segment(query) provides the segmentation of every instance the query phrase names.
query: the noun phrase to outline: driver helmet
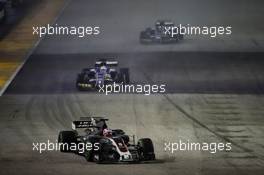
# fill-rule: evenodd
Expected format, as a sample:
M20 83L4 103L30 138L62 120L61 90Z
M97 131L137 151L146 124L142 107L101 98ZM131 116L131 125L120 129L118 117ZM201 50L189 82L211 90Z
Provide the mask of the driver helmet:
M105 65L101 65L100 70L100 71L105 72L107 72L107 67Z
M107 128L106 127L103 131L103 136L107 137L111 137L112 135L112 130Z

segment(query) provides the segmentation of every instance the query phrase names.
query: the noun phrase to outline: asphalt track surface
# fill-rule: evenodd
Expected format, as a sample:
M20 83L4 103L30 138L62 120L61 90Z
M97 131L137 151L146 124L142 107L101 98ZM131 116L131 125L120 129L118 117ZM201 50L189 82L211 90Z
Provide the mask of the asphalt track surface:
M263 53L229 53L207 52L186 52L174 53L163 52L155 53L99 54L67 54L61 55L35 54L31 56L25 65L6 91L7 94L39 94L74 93L79 93L75 86L77 74L84 68L93 67L97 58L109 58L112 60L117 60L120 68L124 67L129 68L131 80L131 84L157 84L155 85L166 84L166 93L215 93L262 94L264 91L264 66Z
M98 39L84 40L60 36L45 38L10 85L6 92L0 99L0 174L115 174L134 175L151 174L155 175L182 174L262 174L264 169L263 164L264 153L263 138L264 110L263 85L263 53L244 52L240 47L239 52L218 52L218 48L209 52L171 52L172 47L178 46L141 46L128 43L129 48L140 47L141 52L123 50L120 46L123 40L113 40L116 36L109 35L108 41L114 41L113 47L109 48ZM99 165L91 163L87 163L83 157L73 154L67 154L56 151L47 151L41 154L32 150L32 142L39 142L56 141L58 131L71 128L71 121L80 117L91 115L105 115L110 119L109 126L113 128L122 128L129 134L135 134L136 138L149 137L153 139L158 161L150 163L113 165ZM91 67L97 57L113 57L117 59L120 67L129 67L132 83L166 83L168 93L148 96L137 94L126 94L106 95L95 93L78 92L74 87L76 75L83 67ZM100 19L105 21L105 16L100 13L91 15L102 7L101 12L112 8L112 20L117 19L113 15L121 13L128 15L127 9L139 7L135 3L128 1L112 3L100 0L93 6L90 1L71 1L57 21L63 23L83 23L86 17L100 23ZM164 142L176 142L180 140L194 142L232 142L232 150L219 152L213 154L206 151L178 151L172 154L164 150ZM243 10L247 12L255 8L254 20L251 15L247 20L252 19L255 24L262 9L257 6L245 6L246 2L241 0L241 4L230 4L226 10L235 9L240 9L239 15L243 15ZM165 7L172 7L162 1L155 1L164 9L159 12L162 18L167 14L172 14L172 10L164 11ZM148 22L157 19L154 15L155 7L147 14ZM139 15L149 8L149 3L144 3L139 9ZM211 14L220 10L216 6L217 2L209 12ZM242 31L242 40L248 40L247 35ZM95 45L101 46L99 50L92 50ZM198 13L197 19L207 13ZM123 9L118 13L115 9ZM239 21L233 25L241 25ZM157 47L158 51L150 51ZM125 15L119 18L125 20ZM181 14L181 10L175 12ZM256 33L260 32L258 27ZM124 9L119 7L123 5Z

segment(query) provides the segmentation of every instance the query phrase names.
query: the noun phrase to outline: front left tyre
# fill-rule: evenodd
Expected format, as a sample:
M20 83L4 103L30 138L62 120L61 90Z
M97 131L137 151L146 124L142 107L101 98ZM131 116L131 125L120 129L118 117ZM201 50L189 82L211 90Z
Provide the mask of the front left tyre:
M71 150L70 148L72 144L76 144L77 143L76 134L74 131L61 131L59 134L58 139L59 147L61 152L70 152L79 151L77 150Z

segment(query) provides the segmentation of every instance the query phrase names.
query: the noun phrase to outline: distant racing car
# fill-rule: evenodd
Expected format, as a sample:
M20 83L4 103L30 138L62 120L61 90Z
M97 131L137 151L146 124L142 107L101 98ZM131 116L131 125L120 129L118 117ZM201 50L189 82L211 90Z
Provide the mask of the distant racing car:
M124 84L128 84L130 83L129 70L128 68L120 68L119 70L115 67L119 66L117 61L112 61L105 59L99 59L99 60L95 62L95 67L93 68L85 68L78 74L76 82L76 86L78 90L89 90L98 89L99 87L103 87L104 85L113 84L114 82L118 84L122 83Z
M130 136L126 135L123 130L119 129L110 130L107 125L105 121L109 120L102 117L84 117L77 121L72 121L72 130L68 131L60 131L58 138L58 143L60 147L61 152L74 152L84 156L86 160L98 163L109 163L132 162L151 161L155 160L154 147L151 138L143 138L138 140L137 145L135 142L135 136L131 137L133 138L131 141ZM72 150L66 145L81 144L79 143L88 144L92 144L91 150L86 147L82 147L85 148L81 154L79 150Z
M149 27L140 33L140 43L144 44L157 43L175 43L183 39L183 35L179 34L171 35L172 30L174 30L173 27L175 26L173 22L164 20L157 20L155 24L155 28L151 28ZM171 29L170 31L166 30L170 28Z

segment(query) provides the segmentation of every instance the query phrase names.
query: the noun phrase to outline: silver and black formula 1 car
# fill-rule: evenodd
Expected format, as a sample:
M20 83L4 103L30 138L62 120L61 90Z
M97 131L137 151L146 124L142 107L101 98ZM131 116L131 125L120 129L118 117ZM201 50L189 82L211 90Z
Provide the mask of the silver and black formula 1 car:
M151 28L149 27L140 33L140 43L144 44L159 43L175 43L183 39L183 35L179 34L176 34L172 35L172 29L173 31L175 26L173 22L164 20L157 20L155 24L155 28Z
M81 73L79 73L77 77L76 86L78 90L89 90L98 89L99 87L103 87L104 85L113 84L114 82L118 84L122 83L125 84L129 84L130 80L129 74L129 70L128 68L124 68L116 69L117 65L118 67L118 62L116 61L109 61L105 59L98 59L100 60L96 61L95 66L94 68L84 68Z
M71 131L60 131L58 138L58 143L60 147L60 152L74 152L85 157L87 161L90 161L98 163L108 163L135 162L150 161L155 160L155 156L153 144L151 139L147 138L143 138L138 140L137 145L135 142L135 136L133 136L131 140L130 136L126 135L124 131L120 129L111 130L111 134L108 132L105 132L105 130L110 131L107 127L106 121L109 120L102 117L84 117L77 121L73 121ZM80 150L71 150L69 145L76 145L80 144L87 145L88 144L93 145L89 147L85 146L81 147L74 147ZM109 135L104 135L106 133Z

